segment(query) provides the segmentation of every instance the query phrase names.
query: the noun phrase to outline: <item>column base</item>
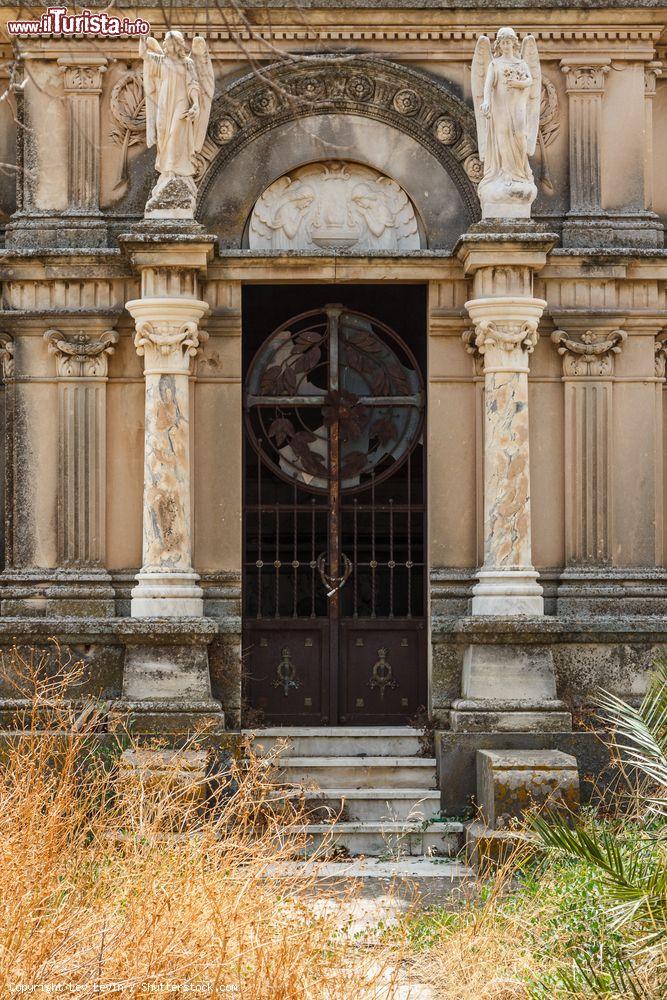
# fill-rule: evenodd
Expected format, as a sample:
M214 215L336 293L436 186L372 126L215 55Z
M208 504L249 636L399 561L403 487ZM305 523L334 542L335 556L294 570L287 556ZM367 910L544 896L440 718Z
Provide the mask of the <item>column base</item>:
M194 573L141 573L137 574L137 586L131 591L131 618L154 617L203 617L203 590L198 586L199 576Z
M478 574L478 583L474 586L471 607L471 615L488 616L540 616L544 614L544 603L542 586L537 583L538 575L535 570L521 570L502 572L481 570Z

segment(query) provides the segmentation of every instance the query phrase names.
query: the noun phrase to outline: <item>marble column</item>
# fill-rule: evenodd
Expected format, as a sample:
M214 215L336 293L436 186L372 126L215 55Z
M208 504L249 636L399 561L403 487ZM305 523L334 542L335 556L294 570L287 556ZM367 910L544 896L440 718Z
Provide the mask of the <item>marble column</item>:
M528 359L538 339L538 323L546 303L540 299L518 295L473 299L465 304L474 325L474 344L483 359L484 369L484 562L473 590L472 615L542 615L544 610L542 591L531 557L528 397Z
M198 298L165 296L131 300L126 306L136 324L135 346L139 355L144 357L145 397L144 493L143 518L143 564L132 593L131 611L132 617L164 617L203 616L203 594L192 566L190 423L189 381L192 361L206 335L199 330L199 322L208 311L208 304Z
M58 443L57 561L59 571L63 571L62 590L72 589L71 602L64 591L56 609L66 613L113 615L115 608L110 576L105 568L106 542L106 390L109 360L119 335L112 329L93 331L88 327L84 330L48 329L44 335L50 353L54 356L58 386ZM85 588L86 598L79 592Z

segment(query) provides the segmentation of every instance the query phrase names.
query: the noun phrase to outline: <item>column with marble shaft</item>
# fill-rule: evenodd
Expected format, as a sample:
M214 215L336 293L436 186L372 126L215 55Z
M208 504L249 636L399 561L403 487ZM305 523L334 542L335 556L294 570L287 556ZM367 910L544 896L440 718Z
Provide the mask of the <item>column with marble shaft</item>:
M483 359L484 385L484 562L473 590L472 611L473 615L542 615L544 610L542 591L531 557L528 391L529 356L538 340L538 323L546 303L533 297L511 296L485 297L469 300L465 305L474 325L474 345Z
M544 266L557 237L527 226L521 231L500 233L482 223L461 239L458 250L466 275L472 276L472 297L465 305L474 327L463 335L466 348L482 361L484 377L483 480L484 560L472 593L471 611L474 616L500 616L508 618L544 615L544 601L531 553L529 414L528 386L529 360L538 340L538 325L547 302L533 294L534 274ZM477 635L464 652L460 697L451 704L450 723L452 730L473 732L528 731L552 732L571 729L571 717L558 697L552 653L547 646L501 643Z
M91 321L82 329L76 325L47 330L43 336L55 360L58 395L57 555L59 579L53 599L61 613L95 615L113 615L115 606L110 576L105 568L106 544L106 389L109 356L113 353L119 335L112 329L105 329L105 321Z
M193 257L177 247L171 259L168 248L137 255L141 277L142 297L128 302L126 307L135 321L135 348L144 361L145 392L144 492L143 503L143 561L132 596L131 613L133 617L190 617L203 615L203 593L192 564L191 464L190 447L190 381L192 362L206 336L198 325L209 310L207 303L198 297L198 268L187 265Z

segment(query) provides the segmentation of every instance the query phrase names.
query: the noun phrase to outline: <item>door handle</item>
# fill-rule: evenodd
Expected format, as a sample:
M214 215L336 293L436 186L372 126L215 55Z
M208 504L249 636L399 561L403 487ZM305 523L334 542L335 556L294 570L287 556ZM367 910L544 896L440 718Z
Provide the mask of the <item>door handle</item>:
M326 564L326 553L321 553L317 559L317 568L323 584L327 591L326 598L330 598L343 587L349 578L352 572L352 563L345 553L341 553L341 557L343 562L343 573L339 576L333 576L327 573L325 568Z

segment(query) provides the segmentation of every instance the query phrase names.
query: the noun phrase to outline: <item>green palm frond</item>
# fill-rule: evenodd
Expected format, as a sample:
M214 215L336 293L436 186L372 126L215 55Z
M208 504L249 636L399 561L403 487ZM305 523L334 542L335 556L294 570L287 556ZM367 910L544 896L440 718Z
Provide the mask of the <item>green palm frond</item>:
M616 696L606 692L601 693L598 700L601 707L616 727L615 742L626 758L627 762L663 790L650 797L649 804L653 811L662 816L667 816L667 796L664 791L667 787L667 660L659 663L650 682L645 696L639 708L635 709Z
M644 849L637 848L631 853L622 848L614 832L569 825L563 821L546 820L536 816L530 824L545 847L559 851L586 864L594 869L609 900L609 915L612 928L618 928L633 922L637 925L636 949L647 950L664 943L667 932L667 866L664 855L648 846Z
M630 961L619 956L615 956L613 961L608 961L604 971L594 969L590 963L585 965L575 959L576 974L561 973L561 984L575 997L582 997L582 985L589 990L592 997L608 1000L620 1000L625 997L629 1000L647 1000L645 989L639 981Z

